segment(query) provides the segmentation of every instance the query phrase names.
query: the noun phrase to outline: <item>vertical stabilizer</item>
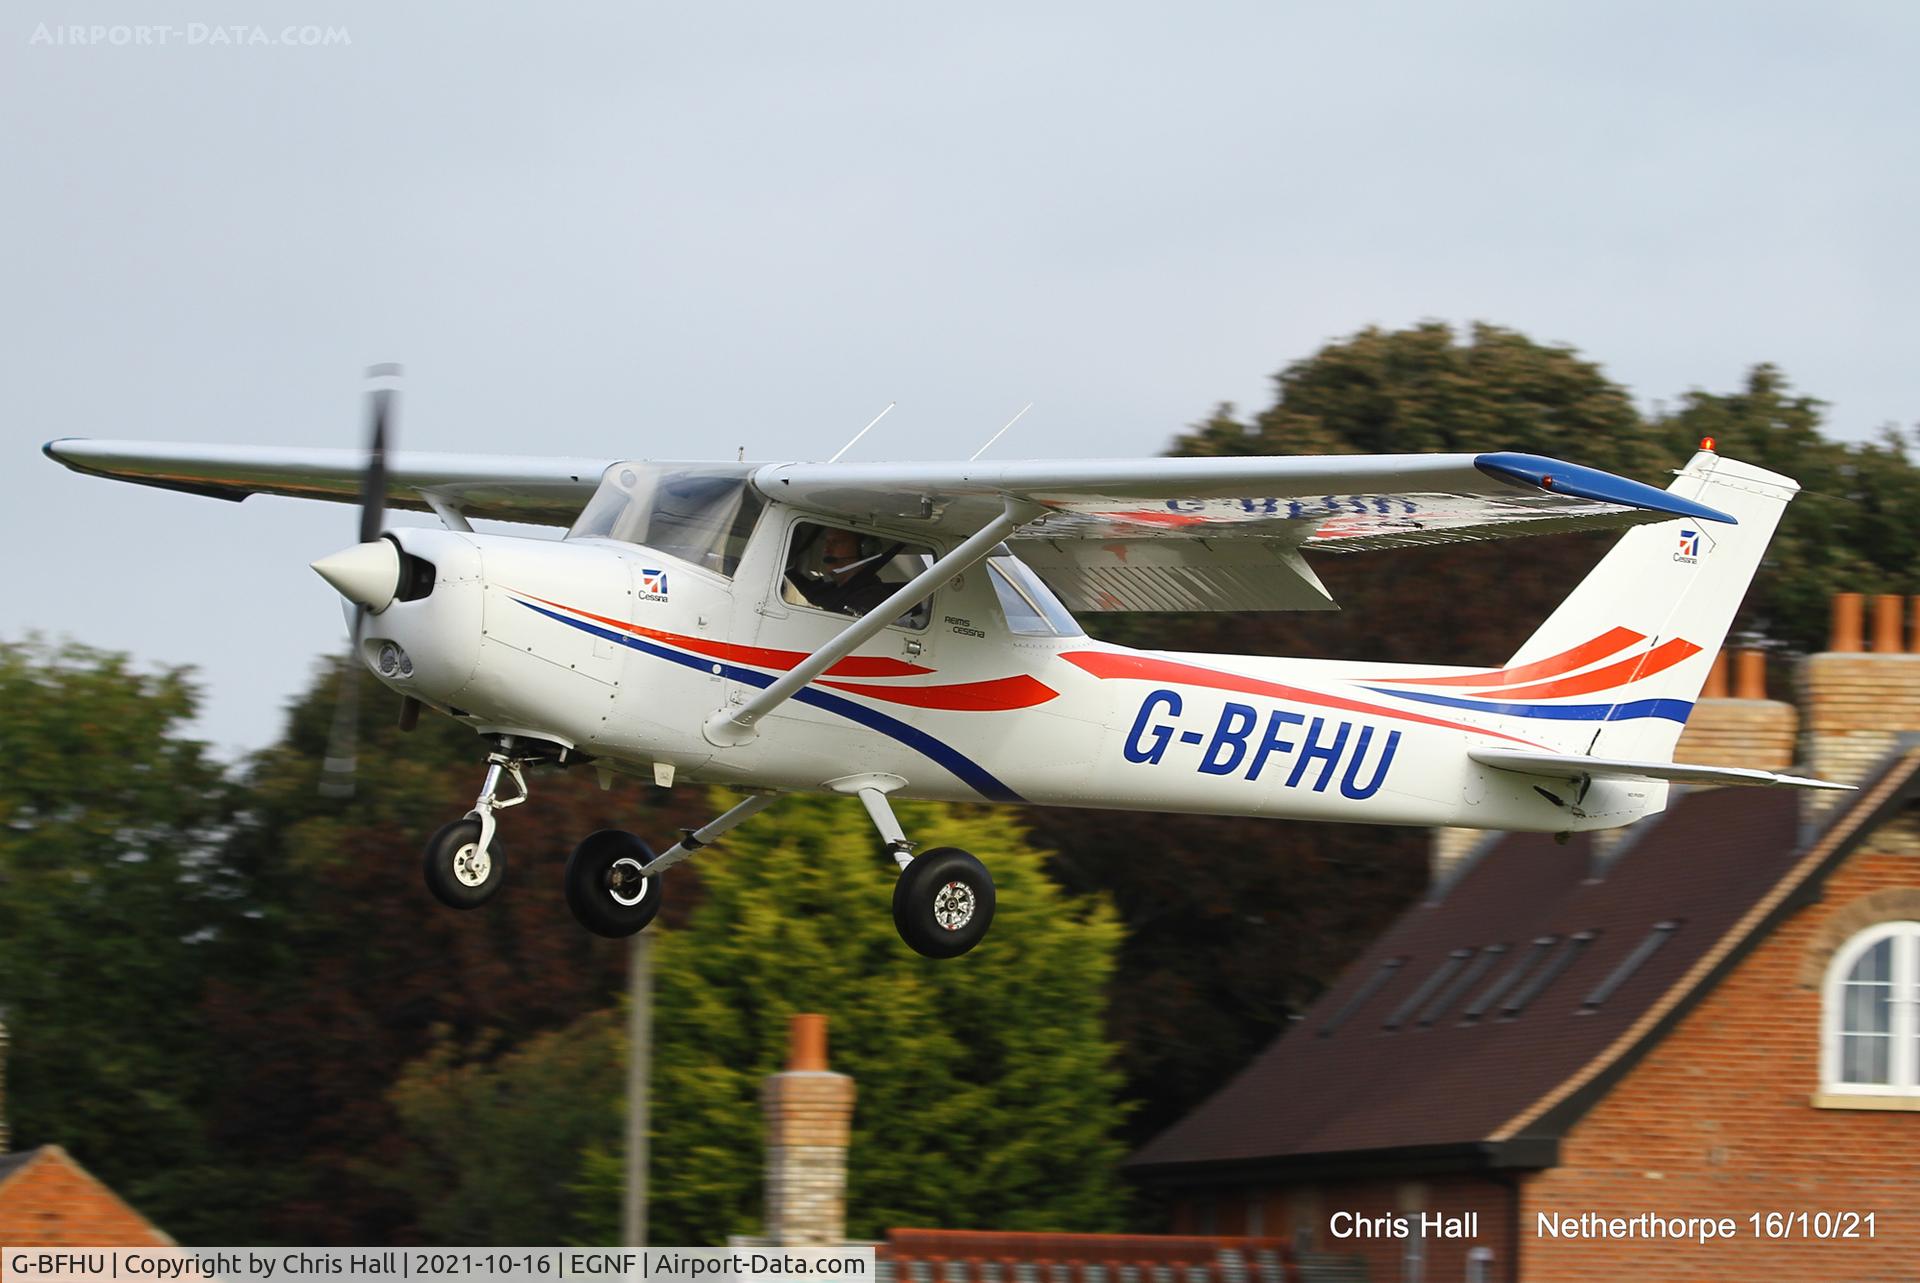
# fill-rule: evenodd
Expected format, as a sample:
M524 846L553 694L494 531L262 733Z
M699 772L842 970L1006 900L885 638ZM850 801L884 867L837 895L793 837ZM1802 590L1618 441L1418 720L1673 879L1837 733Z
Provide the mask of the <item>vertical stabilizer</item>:
M1738 524L1683 519L1639 526L1629 530L1515 655L1503 671L1500 699L1529 720L1536 738L1564 752L1668 762L1683 727L1797 483L1778 474L1703 450L1693 457L1668 489L1731 515Z

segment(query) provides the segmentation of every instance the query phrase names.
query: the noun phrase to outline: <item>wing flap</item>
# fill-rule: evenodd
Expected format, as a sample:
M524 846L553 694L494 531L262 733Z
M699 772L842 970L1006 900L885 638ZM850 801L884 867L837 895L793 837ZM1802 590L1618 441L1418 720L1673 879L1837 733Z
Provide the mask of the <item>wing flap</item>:
M47 443L44 453L75 472L236 501L258 493L358 504L364 456L353 450L157 443L67 438ZM474 518L569 526L593 493L610 459L411 452L389 455L387 470L387 505L430 512L429 494Z
M1820 790L1851 791L1855 786L1757 769L1639 761L1493 748L1477 748L1469 750L1471 760L1499 769L1574 781L1584 778L1604 778L1687 783L1715 786L1729 785L1791 787Z
M1021 560L1037 572L1072 611L1083 612L1147 611L1156 612L1274 611L1332 610L1338 608L1318 576L1291 545L1278 539L1214 541L1187 539L1138 539L1097 542L1083 540L1019 539L1010 542Z

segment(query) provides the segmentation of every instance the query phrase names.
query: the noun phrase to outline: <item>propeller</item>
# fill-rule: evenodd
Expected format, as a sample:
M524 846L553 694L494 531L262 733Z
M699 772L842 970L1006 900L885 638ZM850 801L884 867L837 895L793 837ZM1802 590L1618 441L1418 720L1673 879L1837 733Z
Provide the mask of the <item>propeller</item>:
M387 470L386 456L396 393L393 383L403 372L398 364L384 363L368 367L367 378L374 383L368 393L368 442L360 493L359 546L336 558L347 558L380 539L384 518ZM333 721L324 760L320 788L321 795L340 800L354 795L359 704L363 667L358 650L367 605L355 604L348 648L338 675Z

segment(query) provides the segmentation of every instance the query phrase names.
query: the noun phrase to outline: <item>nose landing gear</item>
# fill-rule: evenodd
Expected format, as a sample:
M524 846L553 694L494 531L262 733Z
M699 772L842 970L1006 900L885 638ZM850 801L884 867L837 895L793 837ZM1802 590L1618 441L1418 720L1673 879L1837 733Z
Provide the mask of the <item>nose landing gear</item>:
M424 855L424 878L431 895L453 909L469 910L487 903L500 889L505 869L505 856L496 838L495 812L525 802L529 795L521 765L529 759L512 755L512 738L503 738L499 749L488 755L486 776L473 810L464 817L440 828L428 841ZM502 799L498 792L503 774L512 782L516 794Z

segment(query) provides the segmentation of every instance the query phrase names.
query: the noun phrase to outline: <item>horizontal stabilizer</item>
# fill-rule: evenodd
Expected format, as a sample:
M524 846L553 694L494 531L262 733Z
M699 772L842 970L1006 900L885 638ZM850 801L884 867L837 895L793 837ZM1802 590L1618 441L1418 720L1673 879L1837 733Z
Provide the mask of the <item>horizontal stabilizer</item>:
M1855 786L1755 769L1625 760L1565 754L1477 747L1468 751L1473 760L1499 769L1577 781L1583 778L1602 778L1676 782L1709 785L1782 786L1826 790L1853 790Z

